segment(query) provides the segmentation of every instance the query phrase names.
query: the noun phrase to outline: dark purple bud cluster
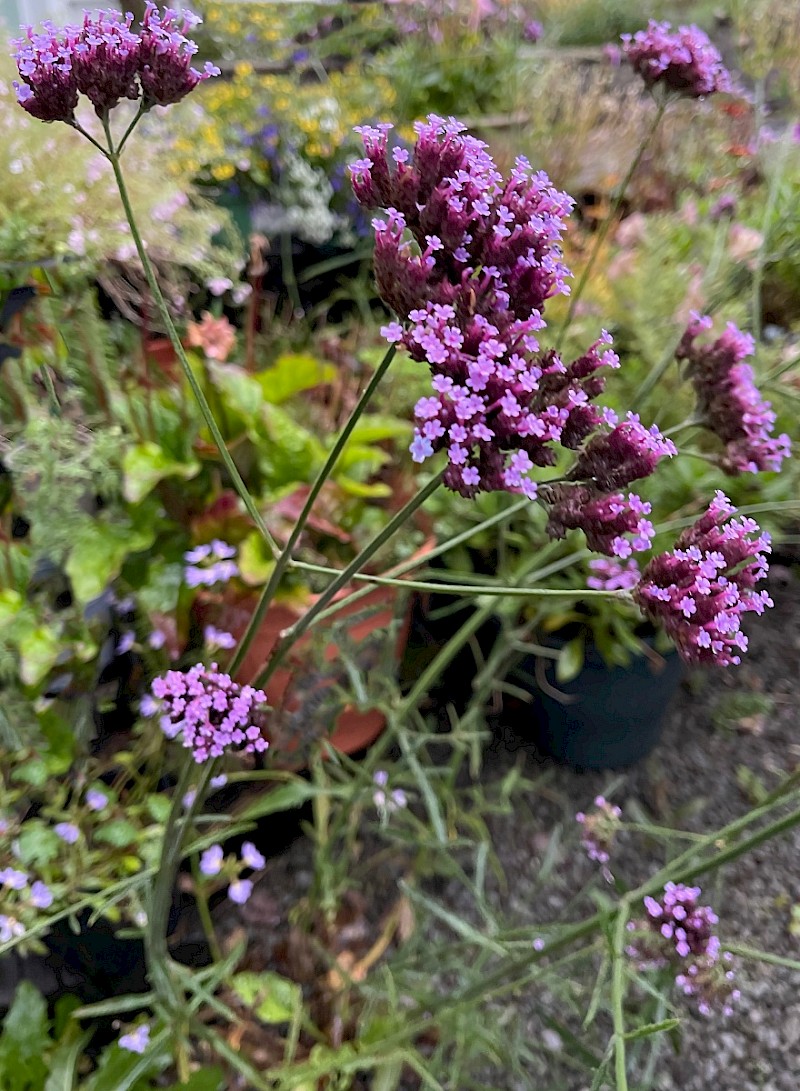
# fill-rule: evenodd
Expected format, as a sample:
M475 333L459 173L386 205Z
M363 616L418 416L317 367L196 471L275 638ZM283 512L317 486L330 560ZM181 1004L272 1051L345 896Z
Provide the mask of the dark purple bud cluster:
M82 27L68 26L61 30L46 22L41 33L28 26L25 37L14 41L15 58L22 83L15 83L18 102L29 113L40 120L72 123L80 94L87 95L99 117L105 117L123 98L138 100L141 94L144 108L176 102L192 91L199 81L219 74L219 69L207 63L201 73L190 66L197 47L185 34L199 22L199 18L186 12L179 14L167 8L162 16L154 3L148 2L139 33L132 29L133 15L108 10L85 15Z
M626 496L622 493L603 494L591 485L565 483L540 487L539 496L549 507L547 534L553 538L564 538L569 530L579 529L583 531L590 549L626 560L634 552L649 550L655 531L648 517L652 507L633 492Z
M580 453L570 476L573 480L594 482L597 487L606 492L625 487L633 481L650 476L661 458L678 454L673 441L663 437L655 424L646 429L636 414L629 413L624 421L607 433L599 432L592 437ZM610 422L612 415L607 412L606 419Z
M216 663L209 667L197 664L185 672L171 671L153 681L151 688L154 701L149 702L147 714L159 714L162 731L170 738L180 737L183 746L191 750L196 762L201 763L221 756L229 750L250 753L265 751L269 746L265 733L265 708L267 700L265 693L248 685L242 686L233 681L229 675L218 671Z
M678 970L675 981L686 995L695 997L700 1014L710 1015L714 1007L721 1006L724 1016L732 1015L732 1002L739 1000L740 993L732 984L735 976L731 966L733 959L729 952L721 952L720 941L714 929L719 920L711 907L698 904L702 889L668 882L660 900L648 896L643 899L647 917L645 922L629 922L628 930L644 933L627 947L627 954L638 961L640 969L672 967Z
M731 78L718 51L703 30L695 26L683 26L673 33L670 23L650 20L647 28L632 35L622 35L624 56L650 89L660 84L670 91L692 98L698 98L717 92L730 92L732 88Z
M702 331L710 329L712 323L710 317L693 314L677 352L677 357L688 361L688 372L697 394L697 415L726 447L720 464L727 474L736 475L744 472L779 471L784 458L789 457L791 445L788 435L772 436L776 417L769 402L762 398L755 384L752 367L742 361L754 351L754 339L729 322L722 335L710 344L696 345L695 340Z
M766 575L770 539L751 518L731 519L736 510L722 492L717 492L706 513L678 537L674 550L655 556L644 569L640 583L633 593L634 599L648 618L662 624L685 660L691 663L739 664L739 653L747 650L747 638L741 630L741 616L750 611L760 614L773 604L767 592L755 590L755 584Z

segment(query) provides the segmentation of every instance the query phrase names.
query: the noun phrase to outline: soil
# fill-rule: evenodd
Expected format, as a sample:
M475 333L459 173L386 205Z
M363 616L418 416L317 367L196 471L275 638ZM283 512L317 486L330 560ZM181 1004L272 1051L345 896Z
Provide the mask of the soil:
M483 781L501 777L516 765L543 789L519 800L511 817L489 817L488 824L507 883L487 883L487 899L499 918L512 927L580 917L594 908L582 891L598 869L580 849L574 815L602 791L622 807L623 815L701 833L718 828L749 810L759 795L800 764L796 681L800 674L800 582L796 569L774 563L768 580L776 608L750 625L751 648L741 667L689 675L669 709L661 743L646 761L623 773L579 773L540 756L521 731L497 716L484 760ZM742 996L733 1017L705 1019L677 1000L682 1021L677 1051L663 1036L657 1062L646 1082L635 1062L629 1076L638 1091L797 1091L800 1066L800 1013L797 972L759 962L739 962L738 975ZM741 859L707 882L705 892L719 913L722 942L738 943L800 960L800 937L790 931L792 905L800 905L800 830L796 829ZM289 913L308 893L312 882L311 845L301 837L267 864L266 873L245 908L220 907L220 930L247 929L256 965L284 969L308 956L288 923ZM548 1001L539 986L508 1001L509 1036L516 1025L531 1053L520 1074L492 1069L472 1075L494 1091L590 1091L591 1077L576 1071L569 1044L539 1014ZM351 946L358 953L391 901L398 868L391 863L371 875L370 898L345 907ZM613 870L631 886L664 864L663 846L626 832L614 852ZM429 891L440 904L483 927L471 896L460 883L431 881ZM418 922L434 942L448 938L445 927L430 919ZM580 1020L558 1013L579 1032ZM539 881L547 857L547 882Z

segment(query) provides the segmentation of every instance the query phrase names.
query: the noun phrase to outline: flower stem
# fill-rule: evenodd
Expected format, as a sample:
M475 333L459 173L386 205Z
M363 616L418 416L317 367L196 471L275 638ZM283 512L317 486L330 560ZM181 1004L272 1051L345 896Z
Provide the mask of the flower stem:
M259 687L263 687L283 660L291 647L308 629L321 612L373 556L408 520L411 516L438 488L442 480L443 472L433 478L410 500L403 507L383 529L350 563L326 588L309 610L281 635L266 667L259 675L254 684Z
M559 350L571 325L577 305L581 297L600 251L613 222L615 222L629 185L660 123L666 108L667 100L663 99L658 105L653 120L640 145L618 190L608 215L604 220L595 237L595 241L576 288L571 294L567 315L556 339L555 348Z
M625 974L624 953L626 929L629 913L628 901L623 900L618 909L613 933L612 954L612 977L611 988L615 1067L616 1091L628 1091L624 1011L625 985Z
M141 262L147 283L173 348L214 442L218 449L223 462L246 509L274 556L278 556L280 551L266 525L229 452L204 393L190 365L140 235L120 164L119 149L114 150L109 126L107 120L104 125L109 144L108 149L102 149L112 165L117 186L137 253Z
M369 381L350 417L341 431L311 487L303 507L277 560L246 630L229 664L228 673L234 675L243 662L250 646L279 587L280 582L287 567L294 564L292 553L308 520L314 504L324 485L331 475L358 421L363 414L376 389L392 362L396 349L391 345Z
M761 341L763 329L762 302L763 283L772 223L788 156L789 136L785 135L781 138L777 161L770 181L761 224L761 240L756 257L752 285L752 298L751 302L753 335L757 343Z

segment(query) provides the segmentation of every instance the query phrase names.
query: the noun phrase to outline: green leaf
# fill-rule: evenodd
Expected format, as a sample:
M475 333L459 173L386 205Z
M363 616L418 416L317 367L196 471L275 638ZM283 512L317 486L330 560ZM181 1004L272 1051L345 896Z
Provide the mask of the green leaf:
M171 808L171 802L166 796L160 793L156 793L147 796L146 803L146 807L149 814L156 822L163 823L167 821Z
M274 366L266 369L257 376L264 400L276 405L281 403L302 392L332 381L336 378L336 367L309 354L285 354L280 356Z
M555 673L557 682L564 684L574 679L583 668L585 655L585 640L584 635L580 634L569 642L560 650L556 665Z
M155 537L154 528L143 525L137 528L127 523L113 523L98 519L76 531L76 539L65 565L76 599L83 604L100 595L112 578L118 575L127 554L140 552L152 545Z
M680 1026L680 1020L676 1018L669 1018L659 1022L651 1023L626 1033L625 1036L626 1041L630 1041L650 1036L656 1034L669 1032Z
M295 418L277 406L264 404L260 426L252 433L252 438L258 449L260 467L271 488L278 490L295 483L305 483L311 480L324 459L325 449L317 437L299 424Z
M0 624L5 625L15 617L25 605L21 594L14 590L7 588L0 591Z
M233 976L230 983L233 990L242 1002L252 1009L258 1018L269 1025L290 1022L302 1001L302 990L298 984L278 974L266 971L261 973L247 972L237 974Z
M238 564L241 577L245 583L251 586L259 586L267 582L275 563L259 531L252 531L242 542L239 547Z
M93 838L96 842L106 843L118 848L123 848L134 843L140 834L137 829L131 822L121 819L103 824L94 831Z
M162 1039L160 1043L152 1041L144 1054L138 1055L124 1050L115 1043L103 1053L98 1068L84 1084L81 1091L130 1091L134 1089L144 1091L144 1086L138 1082L147 1076L154 1076L166 1070L173 1060Z
M200 464L194 460L187 463L179 462L169 457L159 445L153 442L145 442L127 450L122 462L124 478L123 494L128 503L138 503L151 491L158 482L167 477L191 478L199 472Z
M336 482L342 490L352 496L363 499L382 499L393 494L390 485L380 482L369 483L360 482L348 477L339 477Z
M57 659L61 649L58 637L51 627L37 626L27 630L19 639L20 665L20 676L24 684L34 686L41 682L49 673Z
M295 809L302 806L318 794L317 789L299 777L297 780L288 782L263 793L261 797L255 800L247 806L237 816L238 821L247 821L271 814Z
M78 1025L74 1024L49 1058L49 1075L42 1091L72 1091L75 1086L76 1068L83 1049L92 1035L93 1031L88 1030L81 1034Z
M29 819L24 824L17 839L17 853L21 862L26 865L46 865L52 860L57 858L61 850L61 841L53 830L37 819Z
M29 784L35 787L41 787L48 782L49 772L47 764L42 758L34 758L23 763L12 770L10 776L12 781L20 782Z
M212 369L214 384L220 393L226 409L230 410L247 422L252 422L259 416L264 400L264 392L257 378L248 374L237 366L216 364Z
M357 422L351 434L350 442L357 444L373 444L395 439L405 439L411 435L412 425L405 419L377 414L366 414Z
M23 981L17 988L12 1005L5 1018L0 1039L0 1086L6 1091L26 1091L30 1088L41 1087L47 1075L47 1067L43 1056L50 1042L48 1034L47 1004L44 998L31 983Z

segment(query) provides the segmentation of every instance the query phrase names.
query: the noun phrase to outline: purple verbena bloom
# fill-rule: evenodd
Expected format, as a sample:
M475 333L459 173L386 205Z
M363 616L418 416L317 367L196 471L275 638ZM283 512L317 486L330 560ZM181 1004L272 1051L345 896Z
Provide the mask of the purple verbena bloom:
M221 756L229 749L247 753L262 752L268 748L268 742L264 734L265 718L263 709L267 699L265 693L248 685L241 686L232 680L229 675L219 672L215 663L209 667L197 664L186 672L170 671L152 682L152 693L161 703L160 725L169 738L180 737L183 746L191 749L198 763Z
M199 866L200 871L204 876L209 877L217 875L221 870L224 858L224 852L222 846L218 844L215 844L204 850L201 856Z
M62 822L55 825L54 830L57 835L64 841L69 844L74 844L78 839L80 835L80 830L75 824L68 822Z
M191 67L192 56L197 52L197 45L185 35L201 20L188 12L179 13L167 8L162 15L155 4L148 0L141 28L141 58L139 75L146 108L156 105L165 106L179 101L192 91L200 81L220 74L219 68L207 62L201 72Z
M601 494L594 487L581 484L559 484L540 488L540 497L549 507L546 531L551 538L564 538L569 530L578 529L583 531L590 549L625 561L634 552L641 552L649 549L655 530L648 517L652 507L635 493L629 493L626 497L623 493Z
M695 340L701 330L709 328L711 319L694 316L679 345L677 357L688 361L688 371L697 395L697 415L726 447L720 464L727 474L736 475L744 472L779 471L784 458L789 457L791 444L788 435L772 436L776 416L769 403L762 398L755 384L752 367L742 361L754 351L754 339L729 322L722 335L711 344L697 345Z
M207 586L226 582L239 574L238 566L232 558L236 555L236 548L216 539L210 543L198 546L184 554L186 565L184 572L185 581L188 587Z
M770 539L752 519L733 519L736 510L722 492L717 492L706 513L678 537L674 550L654 557L645 568L633 597L649 620L661 623L686 662L725 665L740 663L740 652L747 651L747 638L741 630L741 619L748 611L760 614L773 604L767 592L755 590L755 584L767 574L766 554L770 552Z
M33 117L46 122L59 121L71 123L78 103L78 87L73 65L73 52L79 33L76 27L67 27L61 33L49 21L38 34L31 25L25 28L25 37L13 41L14 57L23 83L13 82L18 102Z
M238 879L231 882L228 889L228 896L230 900L236 904L241 905L245 904L251 896L253 888L253 882L248 879Z
M0 886L4 886L10 889L19 891L27 885L30 878L25 872L9 867L0 870Z
M86 95L92 103L98 116L102 118L124 98L135 100L140 96L137 78L141 60L140 53L141 39L131 28L133 17L130 13L124 16L116 11L101 11L95 14L87 12L72 52L72 66L79 92Z
M735 975L732 968L733 958L729 952L723 952L715 928L719 920L711 907L700 905L701 888L668 882L660 899L648 896L643 899L647 919L642 922L629 922L628 929L643 933L626 949L629 955L637 959L640 970L652 967L671 967L677 971L675 983L685 995L694 997L701 1014L710 1015L713 1007L722 1006L723 1015L732 1015L731 1003L739 998L739 991L732 985Z
M224 773L223 773L211 778L209 784L212 789L218 789L226 785L228 781L228 776Z
M148 1024L141 1024L132 1031L121 1036L118 1041L119 1046L124 1050L135 1053L140 1054L144 1053L149 1044L150 1034L150 1028Z
M610 492L625 487L633 481L651 475L662 457L673 457L678 452L673 442L663 437L655 424L646 429L636 414L628 413L627 418L607 433L596 433L580 452L570 476L574 480L592 480L599 489Z
M650 20L647 28L632 35L622 34L624 56L641 77L648 89L658 85L687 97L698 98L717 92L730 92L732 88L730 76L718 51L703 31L696 26L683 26L673 33L670 23Z
M243 866L257 870L263 868L266 862L265 857L260 853L252 842L243 842L241 849L241 861Z
M155 715L159 710L159 705L150 694L144 694L140 700L139 713L143 718L149 718Z
M609 861L612 844L620 826L621 810L618 806L610 804L603 796L597 796L594 801L594 809L588 813L578 812L575 817L583 829L581 842L590 860L606 865Z
M93 811L101 811L108 805L108 796L103 792L97 789L89 789L86 793L85 798L87 806Z
M641 577L641 572L637 562L634 558L630 558L624 563L611 558L597 558L589 561L589 567L592 573L587 579L587 588L598 590L630 590L637 585Z
M119 656L123 655L130 651L134 644L137 636L133 630L128 630L121 635L116 647L115 654Z
M35 908L46 909L52 905L54 898L52 893L44 882L37 880L32 884L30 894L30 902Z
M163 630L156 628L148 635L147 642L150 647L155 650L160 650L166 642L167 636Z
M538 42L542 37L544 33L544 29L542 23L534 18L525 22L522 29L523 37L526 41L534 43Z

